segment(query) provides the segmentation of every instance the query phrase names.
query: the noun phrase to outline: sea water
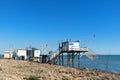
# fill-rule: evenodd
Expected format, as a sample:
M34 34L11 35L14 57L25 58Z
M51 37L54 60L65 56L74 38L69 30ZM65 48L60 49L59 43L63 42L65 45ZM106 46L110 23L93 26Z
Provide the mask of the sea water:
M5 56L2 54L0 54L0 58L3 58Z
M85 56L81 58L81 67L87 67L91 69L99 69L105 71L113 72L116 73L120 73L120 55L99 55L97 59L95 60L90 60L86 57ZM84 66L85 62L87 65Z
M112 72L116 73L120 73L120 55L98 55L98 58L94 60L92 60L88 59L85 55L81 57L80 60L80 68L83 68L96 69L104 71ZM75 56L74 64L74 68L78 68L78 56ZM67 55L64 55L64 66L67 66Z

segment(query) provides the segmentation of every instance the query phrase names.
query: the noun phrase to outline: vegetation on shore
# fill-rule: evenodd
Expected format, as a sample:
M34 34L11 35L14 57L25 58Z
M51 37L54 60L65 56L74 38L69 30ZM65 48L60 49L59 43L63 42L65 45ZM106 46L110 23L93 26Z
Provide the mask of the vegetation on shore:
M0 66L0 71L2 71L2 68Z
M39 80L39 78L34 76L30 76L29 78L23 78L26 80Z
M103 79L110 80L119 80L120 78L120 74L110 73L112 72L107 72L96 70L89 70L88 68L80 69L76 69L67 67L67 68L60 66L55 65L43 64L36 63L25 61L20 61L10 60L0 59L0 69L1 67L0 75L0 79L3 80L8 80L6 79L11 80L105 80Z

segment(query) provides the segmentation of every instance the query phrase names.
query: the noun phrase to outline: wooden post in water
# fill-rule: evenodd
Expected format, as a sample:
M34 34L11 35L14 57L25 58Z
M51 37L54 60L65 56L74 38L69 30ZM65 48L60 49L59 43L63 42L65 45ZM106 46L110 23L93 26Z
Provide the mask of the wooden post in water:
M80 53L78 53L78 70L80 67Z
M70 62L69 60L70 64L70 67L72 67L72 53L70 53Z
M72 53L72 66L74 69L74 53Z
M59 66L60 64L60 54L59 56Z
M63 57L64 57L62 52L62 65L63 67L64 65L64 58Z
M67 66L69 66L69 54L67 52Z
M70 67L70 53L66 53L68 54L67 59L68 66Z

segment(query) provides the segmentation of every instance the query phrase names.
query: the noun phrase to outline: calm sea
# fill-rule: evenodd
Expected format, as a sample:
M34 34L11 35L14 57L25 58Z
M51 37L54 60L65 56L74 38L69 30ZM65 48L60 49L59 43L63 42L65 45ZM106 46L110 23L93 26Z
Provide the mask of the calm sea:
M120 55L100 55L99 54L98 59L92 61L85 57L85 56L81 58L81 66L84 67L86 66L87 67L91 69L96 69L94 68L98 69L111 72L120 73ZM86 65L84 65L85 63ZM83 63L82 64L82 62L83 62ZM89 63L90 63L91 64L89 64ZM87 63L88 63L88 64L87 64Z
M0 54L0 58L3 58L5 56L2 54Z
M86 67L90 69L97 69L110 72L119 73L120 73L120 55L98 55L98 58L95 60L91 60L86 57L87 56L82 56L80 60L80 68L86 68ZM77 57L76 55L75 59L74 63L75 61L75 66L73 67L78 68L78 55ZM65 60L64 64L65 62L64 66L67 66L67 56L64 56L64 62Z

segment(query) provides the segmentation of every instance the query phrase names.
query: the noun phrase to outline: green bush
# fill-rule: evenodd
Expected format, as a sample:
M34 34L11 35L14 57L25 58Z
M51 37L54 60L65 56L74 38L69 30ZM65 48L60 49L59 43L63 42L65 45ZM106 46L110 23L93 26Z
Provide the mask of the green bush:
M70 80L68 78L64 78L61 80Z
M2 68L0 66L0 71L2 71Z
M34 76L30 76L29 78L25 78L25 80L39 80L39 78Z

